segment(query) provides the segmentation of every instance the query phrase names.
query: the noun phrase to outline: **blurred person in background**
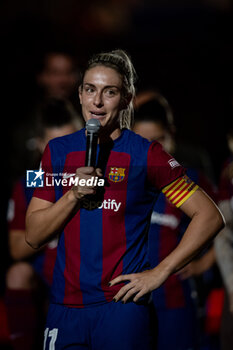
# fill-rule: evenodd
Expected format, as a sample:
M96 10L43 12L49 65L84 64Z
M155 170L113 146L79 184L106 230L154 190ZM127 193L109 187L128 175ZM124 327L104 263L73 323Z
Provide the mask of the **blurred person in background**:
M78 95L77 93L80 80L80 69L76 63L75 58L70 54L66 52L60 51L47 51L42 57L39 63L37 68L36 79L37 85L39 89L38 100L36 103L36 107L45 101L49 98L53 98L64 99L68 101L72 104L79 116L77 128L81 128L83 126L79 101L78 100Z
M75 64L74 58L70 55L68 53L56 51L46 52L42 59L39 68L38 66L37 80L38 86L42 87L43 95L46 97L50 97L70 99L74 93L77 86L78 78L78 70Z
M76 114L76 120L77 128L79 129L83 127L83 119L80 112L80 105L78 101L78 86L80 78L79 68L74 57L70 53L60 50L52 50L46 52L40 57L38 59L35 70L35 90L32 98L26 102L27 106L27 110L25 113L27 117L26 121L19 124L19 127L12 132L12 157L10 157L10 166L14 179L20 176L25 170L33 166L35 159L35 153L37 153L37 144L34 137L34 131L36 127L35 123L39 116L37 116L44 104L51 98L64 99L71 104Z
M5 301L9 323L10 337L14 350L29 350L42 348L43 326L44 316L40 308L46 306L44 303L47 298L52 280L53 268L55 263L57 240L51 242L38 252L29 246L25 240L25 217L28 204L32 196L34 188L26 186L27 177L22 177L14 186L9 204L8 214L9 230L9 249L12 260L12 263L7 272L6 277L6 288ZM72 133L77 130L77 116L69 102L60 98L50 98L41 107L36 121L35 140L38 151L38 156L42 154L49 140L54 138ZM39 168L39 162L37 162L37 168Z
M79 68L76 63L74 57L67 53L62 51L47 51L43 56L39 63L37 68L36 79L37 85L40 91L39 92L35 106L35 115L37 120L36 114L39 109L39 112L41 108L47 100L52 98L61 99L65 99L67 102L72 104L71 108L75 109L76 117L75 121L78 129L82 128L84 124L83 119L81 115L80 105L78 99L78 92L77 94L80 79L80 75ZM33 120L31 120L32 126L32 132L33 130Z
M222 232L220 232L219 236L215 238L215 248L217 260L221 273L225 289L223 311L221 329L221 350L231 350L233 347L233 128L228 131L227 137L228 147L231 154L224 163L220 178L219 191L219 206L221 209L226 221L226 226Z
M196 349L200 346L201 339L200 328L198 317L199 304L195 277L199 276L212 267L215 262L214 249L210 248L203 256L196 259L176 274L170 276L163 286L152 292L153 301L157 311L159 328L158 339L158 350L177 349L181 350ZM133 130L150 141L156 140L161 143L165 150L170 154L174 155L176 149L175 134L175 128L172 111L166 99L162 95L155 91L151 90L140 93L136 101L136 106ZM153 209L149 234L149 254L151 265L156 266L177 246L190 220L187 216L168 201L163 193L161 193ZM212 184L201 171L193 168L188 168L186 171L188 176L199 185L213 198L215 198L214 188ZM182 159L175 158L182 163Z
M179 142L175 142L175 136L177 137L176 133L175 135L176 128L172 122L173 118L173 114L169 104L167 100L160 94L156 90L152 89L145 89L140 91L139 91L135 100L135 106L136 108L154 99L160 100L161 105L166 113L170 125L173 138L172 143L173 141L172 149L172 153L175 158L179 160L182 160L182 164L184 167L198 169L207 176L207 178L211 180L211 182L215 183L215 176L211 159L208 153L204 148L197 144L195 145L179 139Z

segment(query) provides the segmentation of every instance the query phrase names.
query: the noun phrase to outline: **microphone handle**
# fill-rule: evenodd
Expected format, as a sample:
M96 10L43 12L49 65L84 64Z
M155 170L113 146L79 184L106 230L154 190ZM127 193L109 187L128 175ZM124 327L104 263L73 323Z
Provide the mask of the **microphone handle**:
M86 153L85 166L90 166L95 167L96 165L96 155L97 151L98 135L97 133L87 133L87 140Z

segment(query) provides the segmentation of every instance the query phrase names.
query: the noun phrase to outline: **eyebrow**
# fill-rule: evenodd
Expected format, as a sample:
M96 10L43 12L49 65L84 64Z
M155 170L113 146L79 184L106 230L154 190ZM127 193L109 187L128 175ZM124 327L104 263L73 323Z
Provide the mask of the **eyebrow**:
M120 90L120 87L113 85L107 85L103 87L105 88L103 89L108 88L115 88L119 90ZM93 84L89 83L85 82L87 83L84 83L84 85L87 85L91 87L97 87Z

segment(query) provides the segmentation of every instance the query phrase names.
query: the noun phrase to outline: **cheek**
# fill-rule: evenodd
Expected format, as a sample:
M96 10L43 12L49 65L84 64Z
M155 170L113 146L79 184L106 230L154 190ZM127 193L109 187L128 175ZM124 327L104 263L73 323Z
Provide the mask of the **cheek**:
M108 101L105 103L105 107L115 112L116 111L120 111L121 109L121 101L118 99L113 101Z

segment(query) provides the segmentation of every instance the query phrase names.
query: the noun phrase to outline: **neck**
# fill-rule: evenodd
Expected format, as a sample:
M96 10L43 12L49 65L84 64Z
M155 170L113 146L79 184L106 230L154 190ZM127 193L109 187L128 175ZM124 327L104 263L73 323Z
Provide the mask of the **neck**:
M109 125L106 125L102 128L100 129L99 138L101 143L105 142L111 139L111 140L115 140L116 139L121 135L121 131L120 126L118 121L114 121L116 122Z
M114 141L116 139L121 135L121 131L120 127L118 123L114 124L116 125L101 127L99 131L99 139L98 143L105 143L110 141ZM87 134L87 131L85 131L85 134Z
M99 133L99 143L108 143L109 141L113 141L118 138L121 134L121 132L120 128L115 129L112 133L106 133L105 130L101 130L103 131Z

